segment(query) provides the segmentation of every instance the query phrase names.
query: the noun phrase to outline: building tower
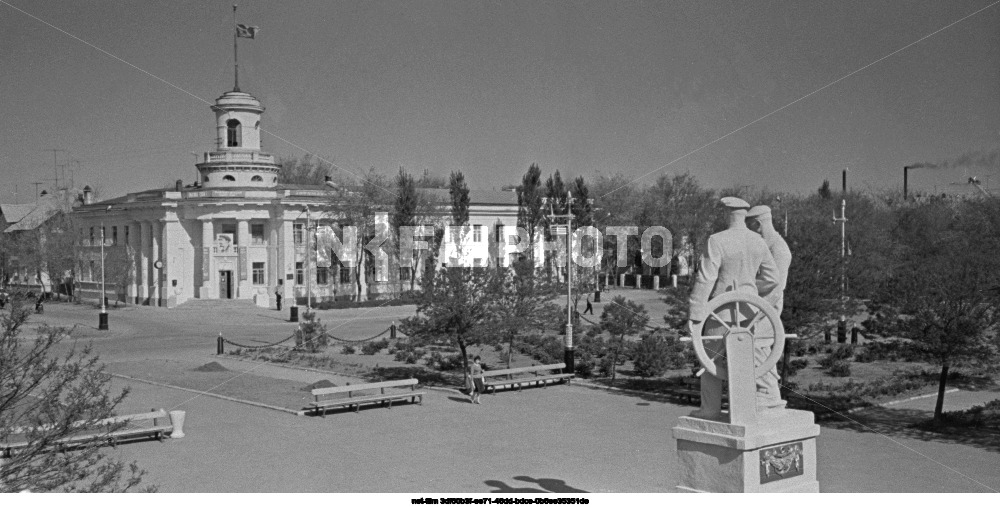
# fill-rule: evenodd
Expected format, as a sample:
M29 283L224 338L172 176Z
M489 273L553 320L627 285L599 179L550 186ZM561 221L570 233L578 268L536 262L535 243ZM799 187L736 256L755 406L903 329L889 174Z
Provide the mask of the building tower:
M228 91L218 98L211 108L216 114L217 143L214 151L204 154L203 162L195 164L200 174L202 187L209 188L254 187L276 187L279 168L272 155L261 152L261 118L264 108L259 101L248 93L236 91Z

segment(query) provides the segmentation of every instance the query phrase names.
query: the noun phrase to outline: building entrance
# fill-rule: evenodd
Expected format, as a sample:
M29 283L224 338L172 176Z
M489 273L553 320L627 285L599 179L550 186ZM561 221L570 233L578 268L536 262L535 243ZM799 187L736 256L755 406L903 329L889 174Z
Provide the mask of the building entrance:
M232 299L233 297L232 271L227 270L219 271L219 299Z

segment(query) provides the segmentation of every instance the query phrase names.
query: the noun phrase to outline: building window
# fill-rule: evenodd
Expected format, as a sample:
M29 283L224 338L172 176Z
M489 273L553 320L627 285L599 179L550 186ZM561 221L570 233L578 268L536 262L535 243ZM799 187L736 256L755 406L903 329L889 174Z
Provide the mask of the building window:
M258 245L264 245L264 224L250 224L251 244Z
M480 225L474 225L473 228L473 242L474 242L478 243L482 241L482 226Z
M399 267L399 277L400 281L409 281L411 277L411 268L407 267Z
M295 262L295 281L296 285L304 285L304 277L303 262Z
M235 182L236 180L234 176L228 174L223 176L223 181Z
M295 245L300 245L304 244L304 224L300 223L294 223L293 226L293 240Z
M112 226L112 239L111 244L113 245L117 245L118 243L118 230L117 226Z
M237 231L237 225L230 223L228 224L221 224L221 230L222 234L229 234L233 239L233 244L236 245L240 244L245 238L239 238Z
M130 240L130 230L129 226L124 226L125 241L126 245L128 245Z
M88 277L89 282L94 280L95 266L95 262L90 260L89 265Z
M482 258L474 258L473 261L473 266L476 267L481 267L483 266L483 262Z
M227 128L227 147L237 147L241 146L241 137L242 139L241 125L239 121L234 119L232 119L226 122Z
M351 270L342 264L339 264L339 278L341 284L347 284L351 282Z
M90 227L89 232L89 246L93 246L95 243L95 234L94 236L95 229L94 227Z
M264 262L252 262L252 277L253 285L265 285Z
M106 226L102 226L101 229L101 236L102 244L107 245L107 235Z
M317 285L329 285L329 268L327 267L318 266L316 269L316 281Z
M261 176L257 175L256 175L251 178L251 182L263 182L263 178Z
M203 181L206 182L210 181L209 180L209 176L208 175L204 175L203 177Z

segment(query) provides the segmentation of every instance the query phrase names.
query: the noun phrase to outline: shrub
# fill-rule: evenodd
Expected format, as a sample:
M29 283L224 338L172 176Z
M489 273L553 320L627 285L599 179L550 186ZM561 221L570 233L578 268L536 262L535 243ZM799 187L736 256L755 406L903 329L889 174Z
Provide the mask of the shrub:
M643 337L642 341L634 346L632 355L636 374L644 378L661 375L670 369L680 369L697 362L693 349L680 342L679 337L675 331L671 330L664 332L650 333Z
M888 361L892 362L901 361L909 362L918 359L918 353L910 343L902 340L888 340L884 341L870 341L865 344L857 355L855 360L859 362Z
M347 355L356 353L356 350L354 346L350 345L344 345L342 349L342 353Z
M389 346L388 340L382 339L384 340L375 340L362 343L362 354L367 355L373 355L377 353L383 349Z
M846 377L851 375L850 362L845 360L837 360L829 367L828 372L831 376L840 377Z
M848 343L844 345L841 345L835 348L828 348L828 354L819 361L820 366L827 369L831 368L837 361L848 361L852 358L854 351L854 347Z
M809 360L805 358L791 360L788 364L784 374L786 378L794 376L801 370L807 367L809 363Z
M462 356L460 354L442 355L440 352L434 351L425 359L427 365L439 371L452 371L456 370L461 371L463 366ZM404 354L403 358L404 362L409 357ZM401 352L397 352L397 356L399 356Z

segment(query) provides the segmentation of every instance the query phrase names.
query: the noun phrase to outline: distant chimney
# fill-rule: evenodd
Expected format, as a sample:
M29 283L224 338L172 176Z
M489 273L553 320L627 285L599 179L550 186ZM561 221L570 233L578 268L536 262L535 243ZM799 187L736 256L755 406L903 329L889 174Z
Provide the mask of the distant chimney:
M910 166L904 166L903 171L904 169L903 190L903 200L906 201L908 194L908 171L910 168Z
M83 188L83 199L85 205L89 205L93 203L93 189L88 185Z
M182 191L183 187L183 182L181 179L177 179L175 183L175 191L179 192Z

